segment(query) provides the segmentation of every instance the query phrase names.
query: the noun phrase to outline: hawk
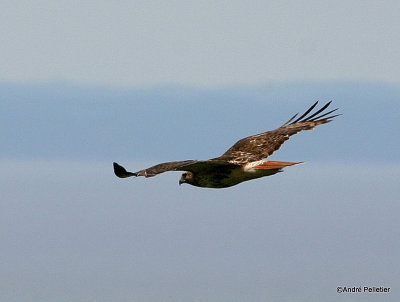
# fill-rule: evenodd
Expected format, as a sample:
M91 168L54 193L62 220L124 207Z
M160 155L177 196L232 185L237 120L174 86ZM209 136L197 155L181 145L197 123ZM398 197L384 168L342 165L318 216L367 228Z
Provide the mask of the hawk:
M327 123L340 114L331 115L339 108L325 112L331 103L330 101L318 110L312 112L319 102L317 100L306 112L296 119L298 113L296 114L280 127L274 130L265 132L244 138L238 141L221 156L207 160L192 160L178 161L162 163L134 173L128 171L117 163L113 162L114 172L120 178L143 176L151 177L167 171L184 171L180 179L179 184L186 183L197 187L218 188L224 188L233 186L245 181L272 175L282 171L284 167L290 166L302 163L302 162L271 161L265 159L281 147L281 145L293 135L304 130L310 130L319 125Z

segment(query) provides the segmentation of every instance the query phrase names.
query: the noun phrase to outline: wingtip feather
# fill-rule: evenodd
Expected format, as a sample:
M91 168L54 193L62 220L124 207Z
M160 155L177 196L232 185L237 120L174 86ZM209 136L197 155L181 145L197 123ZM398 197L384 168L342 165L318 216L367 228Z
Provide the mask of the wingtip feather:
M340 114L334 115L327 117L326 116L338 110L338 108L337 108L325 113L322 112L329 107L332 102L332 100L331 100L315 112L308 116L307 115L315 108L318 103L318 101L317 101L303 114L298 118L292 122L294 118L294 117L284 124L285 126L289 124L293 124L297 123L313 121L314 122L324 121L325 123L331 121L328 119L331 119L337 116L342 115ZM323 113L320 115L318 114Z
M115 162L113 162L113 167L115 175L120 178L125 178L133 176L137 176L137 174L128 171L122 166Z

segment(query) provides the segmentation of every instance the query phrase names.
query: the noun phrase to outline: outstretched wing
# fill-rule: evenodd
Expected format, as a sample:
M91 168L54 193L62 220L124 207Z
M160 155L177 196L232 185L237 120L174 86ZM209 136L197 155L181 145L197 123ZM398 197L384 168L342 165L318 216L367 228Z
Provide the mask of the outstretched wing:
M130 172L120 165L115 162L113 163L114 171L115 175L121 178L124 178L132 176L140 176L151 177L164 172L171 171L187 171L183 168L186 166L197 162L199 161L193 160L188 160L184 161L178 161L162 163L140 171L136 172Z
M340 114L334 115L330 115L338 109L335 109L325 113L324 110L327 109L331 102L328 103L314 113L311 113L318 103L318 101L303 114L299 118L295 119L298 114L294 115L291 119L280 127L274 130L243 138L236 143L221 156L215 159L237 164L244 164L255 161L264 159L280 148L281 145L293 135L303 130L310 130L318 125L327 123Z
M179 161L162 163L140 171L136 172L130 172L120 165L114 162L113 164L114 168L114 172L118 177L123 178L134 176L140 176L151 177L164 172L171 171L189 171L197 173L208 174L216 174L227 173L239 166L225 161L211 160L198 161L196 160L187 160L185 161Z

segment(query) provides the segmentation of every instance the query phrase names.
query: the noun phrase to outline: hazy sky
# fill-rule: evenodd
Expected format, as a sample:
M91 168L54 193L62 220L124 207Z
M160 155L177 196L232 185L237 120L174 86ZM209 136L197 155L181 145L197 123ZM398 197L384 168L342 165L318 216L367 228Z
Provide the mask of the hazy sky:
M235 84L257 84L271 81L344 79L400 82L400 41L398 37L400 1L348 1L344 3L337 1L127 1L99 1L2 1L0 5L0 80L15 81L32 81L65 80L82 83L97 83L111 85L138 86L171 83L179 83L206 86L215 86Z
M326 164L310 163L290 169L276 176L248 182L232 188L219 190L203 189L178 184L179 173L164 174L154 179L118 180L112 173L111 163L99 163L44 160L40 161L0 161L1 209L0 297L2 301L17 302L62 301L168 302L183 301L247 302L270 301L300 302L337 301L399 301L399 210L398 177L400 169L399 164ZM338 286L356 287L360 286L391 287L390 293L336 293ZM131 167L144 167L146 163L130 162Z
M72 301L87 302L112 301L165 302L186 301L245 302L272 301L295 302L378 301L397 302L400 298L399 192L400 156L399 147L400 91L391 87L340 83L333 85L293 85L257 90L236 90L205 91L171 88L135 91L64 87L60 85L0 85L0 139L0 300L10 302ZM138 170L162 161L195 158L205 159L222 154L236 139L283 124L294 112L305 110L315 96L332 96L342 115L329 124L293 137L273 157L279 160L305 160L306 164L287 168L284 173L244 183L228 189L204 189L178 184L180 173L170 172L153 178L119 179L113 175L112 162L116 160L131 170ZM336 293L338 286L357 287L391 287L391 293Z
M93 1L1 1L0 11L0 301L15 302L69 301L139 302L178 301L243 302L276 301L291 302L400 301L400 224L399 220L400 130L400 76L399 1ZM112 161L119 161L131 170L141 169L161 161L191 159L205 159L219 155L240 138L279 126L295 113L307 109L315 100L333 101L343 114L332 123L294 137L274 155L274 159L307 162L277 175L248 182L223 190L202 189L178 184L179 173L166 173L150 179L117 179L112 172ZM391 287L390 293L337 293L338 286L357 287Z

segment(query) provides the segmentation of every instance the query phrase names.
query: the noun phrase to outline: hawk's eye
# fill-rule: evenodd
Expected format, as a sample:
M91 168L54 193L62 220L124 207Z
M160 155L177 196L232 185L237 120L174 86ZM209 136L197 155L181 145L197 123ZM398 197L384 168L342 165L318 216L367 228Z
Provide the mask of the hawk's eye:
M187 173L184 173L182 175L185 179L187 175Z

